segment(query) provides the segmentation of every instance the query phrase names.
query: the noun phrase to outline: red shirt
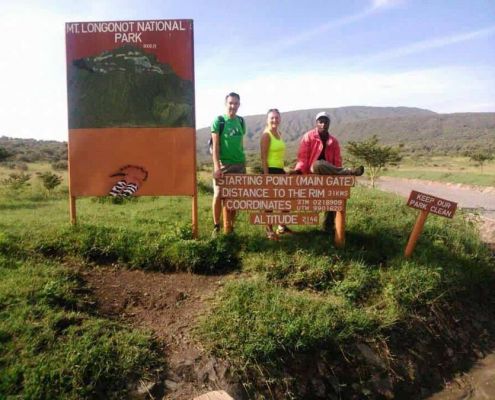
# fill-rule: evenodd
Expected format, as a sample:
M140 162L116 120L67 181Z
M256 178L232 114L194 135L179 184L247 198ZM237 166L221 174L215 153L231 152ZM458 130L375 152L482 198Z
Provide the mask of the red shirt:
M295 170L300 170L303 174L307 174L311 172L310 169L312 165L319 157L323 149L323 144L320 138L317 128L315 128L305 133L301 140L298 152ZM325 156L325 160L337 167L342 167L342 161L339 143L335 137L330 134L326 143Z

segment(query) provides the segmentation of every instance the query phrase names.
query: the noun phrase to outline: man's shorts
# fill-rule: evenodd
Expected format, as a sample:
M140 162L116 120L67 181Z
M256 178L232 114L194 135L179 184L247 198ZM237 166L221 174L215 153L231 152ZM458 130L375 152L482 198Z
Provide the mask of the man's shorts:
M245 164L227 164L221 166L221 172L225 174L225 173L234 174L244 174L246 173L246 169ZM216 183L216 179L213 179L213 181L214 197L218 197L219 193L219 187Z

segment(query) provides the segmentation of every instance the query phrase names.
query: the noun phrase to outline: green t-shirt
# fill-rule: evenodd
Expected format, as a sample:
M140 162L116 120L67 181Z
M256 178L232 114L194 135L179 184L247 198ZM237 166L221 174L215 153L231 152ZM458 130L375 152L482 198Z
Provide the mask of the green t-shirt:
M242 126L240 119L237 116L231 120L227 115L224 115L224 119L225 123L223 131L220 137L220 160L222 164L236 164L245 163L245 156L243 146L243 137L245 133L245 126ZM220 123L218 116L213 122L211 129L212 134L218 134Z

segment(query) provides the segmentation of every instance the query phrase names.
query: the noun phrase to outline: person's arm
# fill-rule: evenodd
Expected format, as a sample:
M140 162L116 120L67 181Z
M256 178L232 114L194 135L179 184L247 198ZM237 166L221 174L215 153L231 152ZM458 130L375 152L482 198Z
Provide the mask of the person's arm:
M300 143L297 156L297 163L294 169L294 173L308 173L309 169L309 161L310 147L308 137L307 135L304 135Z
M340 147L339 143L336 139L332 139L334 140L334 160L333 164L337 167L342 167L342 160Z
M260 146L260 148L261 162L264 175L269 173L268 166L268 153L270 142L270 137L268 133L264 132L261 137Z
M223 176L222 171L221 173L220 154L220 138L218 133L214 132L211 133L212 139L212 148L213 170L213 176L215 179L220 178Z

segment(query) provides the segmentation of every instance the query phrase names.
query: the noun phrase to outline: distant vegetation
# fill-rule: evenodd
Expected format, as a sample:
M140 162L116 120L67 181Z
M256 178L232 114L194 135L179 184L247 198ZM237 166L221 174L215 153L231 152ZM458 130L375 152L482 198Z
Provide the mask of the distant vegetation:
M495 113L438 114L424 109L400 107L356 107L325 109L332 117L331 131L339 140L343 148L350 141L363 141L375 135L383 145L401 146L401 155L433 155L470 156L475 153L495 153ZM55 170L66 170L67 152L67 143L63 142L28 139L16 139L3 136L0 139L0 162L22 163L35 162L50 162ZM319 109L293 111L282 113L282 129L288 150L287 159L294 160L301 135L314 126L314 117ZM259 136L265 125L265 115L245 116L248 129L245 142L250 164L256 164L259 160ZM212 160L208 152L207 143L210 132L209 127L197 130L198 161L207 163Z
M49 141L30 139L23 139L11 138L4 136L0 136L0 161L9 162L13 165L20 165L23 163L44 162L57 163L67 161L68 153L67 142ZM8 157L3 157L1 156L7 152Z
M330 130L343 145L350 141L360 141L376 135L382 144L397 146L402 144L404 154L429 155L464 155L469 152L495 147L495 113L470 113L438 114L431 111L417 108L395 107L357 107L348 107L291 111L282 114L282 131L287 144L289 158L293 158L296 153L299 140L303 133L315 126L314 117L318 111L325 110L331 115L332 121ZM259 154L259 138L265 123L265 115L253 115L245 118L248 129L246 140L246 147L249 153ZM206 145L209 134L209 128L198 129L197 143L199 158L208 158Z

